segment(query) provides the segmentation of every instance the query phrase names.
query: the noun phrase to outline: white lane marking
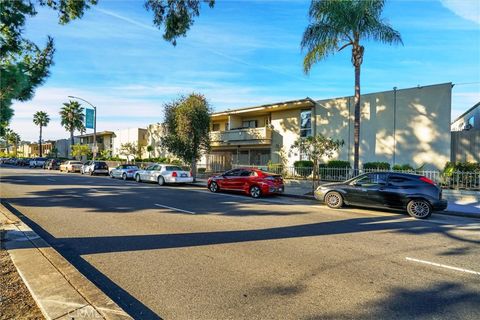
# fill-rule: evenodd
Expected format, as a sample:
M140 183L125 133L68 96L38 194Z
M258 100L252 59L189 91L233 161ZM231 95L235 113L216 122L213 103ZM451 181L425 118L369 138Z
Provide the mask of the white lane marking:
M406 258L407 261L411 261L419 263L421 263L434 266L448 269L462 272L471 274L478 275L480 276L480 272L475 271L467 269L451 266L446 265L432 262L427 261L413 258L407 257Z
M51 178L47 178L47 180L52 181L56 181L56 180Z
M153 204L156 206L166 208L172 210L186 213L195 214L195 212L190 211L181 209L168 206L159 204Z

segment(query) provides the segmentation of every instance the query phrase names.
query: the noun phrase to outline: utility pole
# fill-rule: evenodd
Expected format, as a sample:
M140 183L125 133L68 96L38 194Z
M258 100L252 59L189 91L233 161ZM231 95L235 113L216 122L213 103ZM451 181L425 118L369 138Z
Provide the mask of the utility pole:
M92 151L93 155L93 160L95 160L98 149L97 149L96 130L97 109L95 106L86 100L82 98L74 96L68 96L69 98L76 99L83 101L90 105L94 110L94 135L93 139L94 139Z

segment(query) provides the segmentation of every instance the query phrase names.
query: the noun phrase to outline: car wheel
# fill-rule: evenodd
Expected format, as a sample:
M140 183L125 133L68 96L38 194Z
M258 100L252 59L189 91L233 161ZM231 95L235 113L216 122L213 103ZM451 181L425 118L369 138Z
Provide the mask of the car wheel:
M430 217L432 212L432 209L429 203L425 200L419 199L414 199L416 200L411 200L407 205L407 211L409 215L415 218L420 219L424 219Z
M94 175L94 171L93 170L89 172L90 176L93 176Z
M122 179L125 180L127 180L127 176L126 173L123 173L122 175Z
M208 187L211 192L215 192L214 193L219 191L219 188L217 183L213 181L213 182L210 183L209 187Z
M113 172L111 171L110 170L109 174L111 178L114 178Z
M162 186L165 184L165 181L163 177L161 176L159 176L157 180L159 185Z
M141 179L139 174L138 174L136 175L135 176L135 181L137 182L141 182Z
M326 194L325 198L325 202L329 208L339 208L343 206L343 199L340 193L336 192L330 192Z
M259 198L261 195L261 189L257 186L252 186L250 189L250 193L251 197L255 198Z

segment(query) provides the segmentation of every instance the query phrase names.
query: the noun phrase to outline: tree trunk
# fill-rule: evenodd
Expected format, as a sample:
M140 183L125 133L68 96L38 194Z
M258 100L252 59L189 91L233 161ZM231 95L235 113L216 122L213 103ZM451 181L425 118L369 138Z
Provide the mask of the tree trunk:
M40 126L39 144L39 157L42 157L42 126Z
M196 182L196 177L197 173L196 166L196 158L194 157L192 157L191 168L193 180L193 182Z
M70 131L70 141L71 139L70 143L71 141L70 150L70 154L73 159L73 153L72 155L73 150L74 140L74 133L73 131L74 130Z
M363 59L363 55L364 47L359 45L354 45L352 52L352 58L355 70L355 83L354 106L354 175L359 175L359 156L360 134L360 105L361 107L360 98L361 93L360 90L360 72L361 64Z

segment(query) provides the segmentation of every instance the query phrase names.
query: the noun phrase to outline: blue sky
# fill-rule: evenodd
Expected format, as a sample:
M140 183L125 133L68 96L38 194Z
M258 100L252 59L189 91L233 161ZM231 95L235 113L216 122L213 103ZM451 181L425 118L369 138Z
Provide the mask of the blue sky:
M38 140L38 128L33 127L32 114L39 110L48 111L52 121L44 131L44 139L57 139L69 136L60 125L58 111L69 95L80 96L98 106L98 131L145 126L162 120L162 106L164 102L193 91L205 94L215 111L307 97L318 99L352 95L354 77L349 50L345 50L316 65L308 76L302 72L302 53L299 45L303 31L308 22L309 1L218 1L213 9L203 6L201 13L186 38L180 39L176 47L163 40L161 31L152 26L152 14L143 9L143 1L122 1L100 0L99 4L88 11L82 19L62 26L57 23L56 12L40 7L38 15L27 23L26 36L40 45L45 42L47 34L54 37L56 46L55 63L51 70L51 75L32 100L14 105L15 113L11 126L25 140ZM480 2L467 0L423 1L388 1L383 15L402 35L404 46L393 46L365 42L365 56L362 68L362 93L440 83L453 82L452 119L480 100Z

